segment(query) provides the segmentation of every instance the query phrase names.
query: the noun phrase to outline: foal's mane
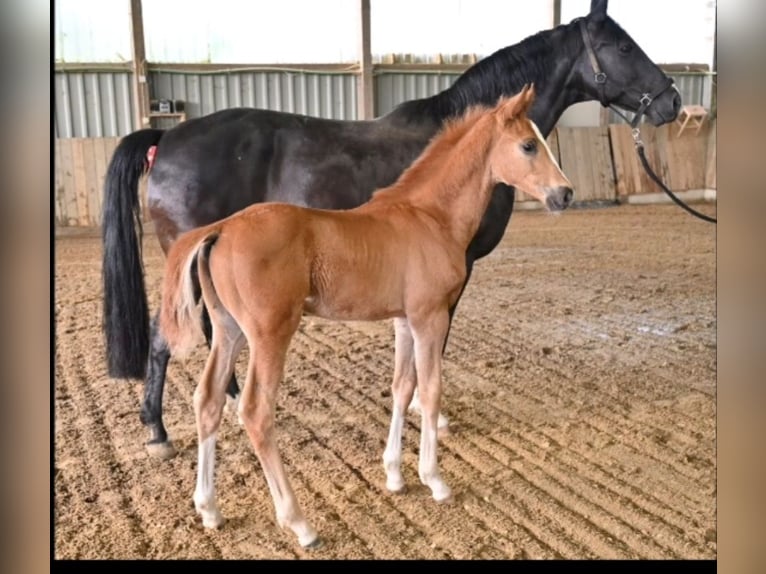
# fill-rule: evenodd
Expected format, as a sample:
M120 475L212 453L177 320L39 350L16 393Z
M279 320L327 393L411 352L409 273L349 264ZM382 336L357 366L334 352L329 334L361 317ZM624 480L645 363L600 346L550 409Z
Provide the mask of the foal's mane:
M484 119L489 119L494 108L475 106L466 110L464 114L446 121L443 128L434 136L419 157L406 169L395 183L386 188L380 189L374 192L372 200L392 199L403 191L409 192L418 188L432 186L443 174L447 174L453 170L452 165L447 165L456 146L460 145L461 153L459 163L473 167L483 159L492 139L484 134L494 123L488 121L482 129L472 130Z

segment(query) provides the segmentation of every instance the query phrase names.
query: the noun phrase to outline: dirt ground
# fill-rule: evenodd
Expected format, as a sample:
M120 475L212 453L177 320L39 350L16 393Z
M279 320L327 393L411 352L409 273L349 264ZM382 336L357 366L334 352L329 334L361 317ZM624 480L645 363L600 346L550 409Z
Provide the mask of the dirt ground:
M393 338L391 323L339 323L307 318L294 338L280 395L277 429L283 459L300 503L326 543L316 551L301 550L292 534L275 526L273 506L260 466L237 418L227 411L219 433L216 486L226 524L219 530L204 529L192 506L197 457L192 394L205 359L204 349L183 361L171 360L165 398L165 423L179 454L167 462L148 457L143 444L148 437L138 418L143 384L107 378L101 331L100 240L96 237L59 237L55 243L55 404L54 533L56 558L324 559L461 558L716 558L716 228L671 205L571 210L559 216L541 212L515 212L502 244L478 264L457 311L445 357L443 410L451 422L451 434L439 441L440 467L455 496L451 504L437 505L416 475L420 420L410 413L405 426L403 472L408 488L404 495L389 494L381 458L390 421ZM144 257L152 309L156 309L163 261L155 236L146 235ZM714 204L696 207L714 215ZM244 373L245 351L237 372Z

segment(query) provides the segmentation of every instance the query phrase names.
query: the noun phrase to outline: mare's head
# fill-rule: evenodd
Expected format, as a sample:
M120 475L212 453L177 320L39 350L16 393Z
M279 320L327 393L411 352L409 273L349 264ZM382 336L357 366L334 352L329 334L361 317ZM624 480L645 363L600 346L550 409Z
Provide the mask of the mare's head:
M592 0L590 14L573 23L581 30L583 53L577 63L576 72L582 79L585 91L604 106L615 105L634 112L641 110L652 124L661 125L675 120L681 108L681 97L673 82L645 53L641 48L607 13L607 0Z
M574 194L571 183L561 170L537 127L527 116L527 111L534 100L534 86L525 86L522 91L510 98L501 99L492 113L494 117L493 127L496 131L490 155L491 173L495 183L503 183L530 195L541 202L551 211L559 211L567 208L572 201Z

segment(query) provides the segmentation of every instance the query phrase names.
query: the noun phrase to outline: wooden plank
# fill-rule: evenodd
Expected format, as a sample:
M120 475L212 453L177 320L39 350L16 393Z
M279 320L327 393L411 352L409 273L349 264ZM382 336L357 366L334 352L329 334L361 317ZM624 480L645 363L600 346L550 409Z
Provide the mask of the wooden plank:
M85 165L83 147L84 138L71 138L72 147L73 171L75 188L76 224L80 226L88 226L88 220L87 183L85 172Z
M622 203L626 202L628 196L637 193L640 188L640 176L637 170L639 168L630 126L623 124L612 124L608 126L611 142L612 158L615 174L617 199Z
M609 126L612 148L612 157L614 162L617 196L622 202L630 195L645 193L654 193L660 190L647 174L640 161L635 145L630 126L622 124ZM664 158L663 145L663 138L658 139L657 129L652 126L641 126L641 139L644 143L644 153L651 168L661 177L667 178L667 162Z
M357 82L357 120L370 120L374 118L374 92L373 69L371 51L371 35L370 0L358 0L359 27L358 27L360 66Z
M646 126L642 126L642 138L645 144L645 154L650 166L656 175L664 182L668 182L669 178L669 169L667 157L667 143L670 136L670 132L671 126L665 125L660 127ZM642 189L642 193L656 193L662 191L660 187L653 181L641 165ZM666 183L669 188L671 187Z
M708 126L706 158L705 173L705 188L712 189L717 189L717 168L716 164L717 160L717 139L716 120L712 120Z
M96 147L97 138L86 138L82 140L82 146L85 172L87 211L87 226L96 226L99 218L99 202L98 175L96 169Z
M598 127L558 128L558 135L560 162L562 169L575 187L575 201L613 201L616 197L616 190L609 139L609 129L605 126Z
M149 97L147 79L147 73L144 30L141 0L130 0L131 27L132 41L132 65L133 71L132 78L134 98L134 107L136 116L137 126L144 127L149 127Z
M63 175L62 144L60 138L55 138L55 146L54 153L55 169L54 198L55 222L57 226L62 226L66 225L66 212L65 191Z
M697 135L694 130L685 130L680 137L676 135L678 130L670 126L663 126L658 129L658 144L663 157L667 172L665 183L671 190L678 191L704 188L706 146L707 142L703 134Z
M94 161L96 176L96 193L95 195L97 207L96 217L94 219L94 225L101 226L103 205L104 181L110 155L107 151L108 143L108 138L94 138Z
M76 226L78 222L77 219L78 212L76 200L76 195L72 151L72 138L61 139L61 164L63 187L63 218L62 225L69 226Z
M595 141L592 150L593 163L591 164L594 171L594 177L598 183L598 188L599 200L612 201L616 200L616 186L614 174L614 169L611 156L611 146L609 138L609 133L606 124L593 129L593 135Z

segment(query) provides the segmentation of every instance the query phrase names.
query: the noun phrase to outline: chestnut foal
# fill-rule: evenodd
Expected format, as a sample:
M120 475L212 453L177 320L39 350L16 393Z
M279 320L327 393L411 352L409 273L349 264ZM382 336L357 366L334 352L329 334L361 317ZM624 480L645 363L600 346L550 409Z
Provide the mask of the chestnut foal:
M437 463L437 419L440 407L442 350L449 323L449 307L457 300L466 275L465 251L477 230L495 184L504 183L533 196L553 211L565 209L574 197L571 185L556 163L538 129L525 115L534 99L534 88L526 87L514 97L501 100L494 108L475 108L446 126L393 186L377 191L368 203L347 211L320 210L279 203L256 204L220 221L181 235L169 251L162 291L161 329L174 353L190 349L202 336L198 304L200 296L212 319L212 343L206 367L193 396L199 442L198 475L193 500L205 527L217 527L224 523L215 498L214 477L216 435L225 401L225 391L238 355L247 342L251 352L238 412L265 473L274 502L278 525L290 528L304 548L319 544L318 534L300 509L281 462L274 434L276 390L282 378L288 346L304 313L338 321L395 319L395 357L392 422L383 458L389 491L400 491L404 486L401 470L401 436L405 412L417 384L422 408L419 475L437 502L449 499L451 492L441 477Z

